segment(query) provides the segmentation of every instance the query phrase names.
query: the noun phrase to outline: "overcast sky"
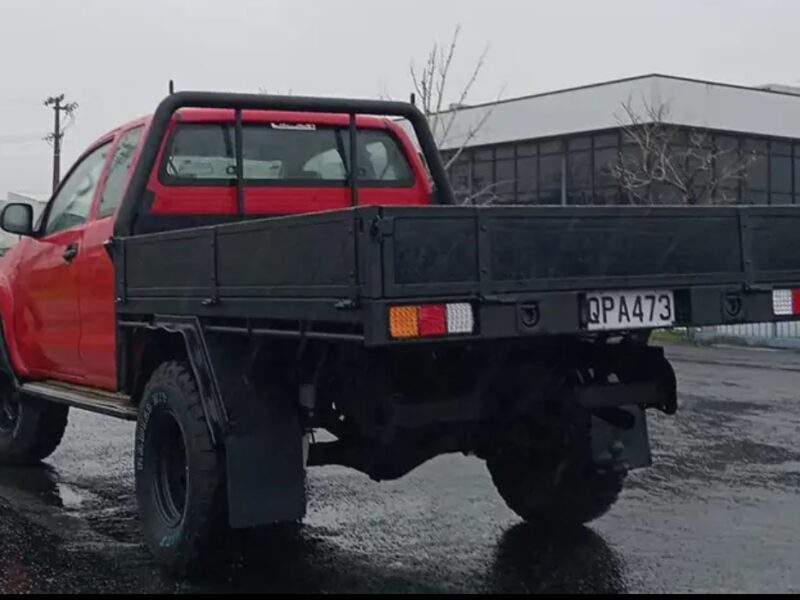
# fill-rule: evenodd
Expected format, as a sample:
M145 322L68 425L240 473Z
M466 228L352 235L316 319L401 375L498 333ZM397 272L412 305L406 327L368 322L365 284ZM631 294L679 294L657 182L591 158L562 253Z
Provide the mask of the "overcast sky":
M63 92L80 104L73 127L66 133L63 170L97 136L123 122L152 111L173 77L179 89L287 92L324 95L376 97L386 93L404 99L410 91L409 61L422 61L434 39L447 40L458 22L464 28L455 79L465 78L486 44L491 46L486 67L470 101L492 100L504 86L508 97L654 72L749 85L776 83L800 85L800 0L409 0L387 2L371 0L0 0L0 198L8 191L47 193L50 185L51 148L38 139L52 129L52 112L41 105L45 96Z

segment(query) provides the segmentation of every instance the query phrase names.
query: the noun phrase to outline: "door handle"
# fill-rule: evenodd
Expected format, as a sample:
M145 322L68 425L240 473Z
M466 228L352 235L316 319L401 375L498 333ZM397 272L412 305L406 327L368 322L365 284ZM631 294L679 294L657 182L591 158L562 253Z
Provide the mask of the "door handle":
M78 253L78 243L70 243L66 248L62 256L65 262L70 263L72 262Z

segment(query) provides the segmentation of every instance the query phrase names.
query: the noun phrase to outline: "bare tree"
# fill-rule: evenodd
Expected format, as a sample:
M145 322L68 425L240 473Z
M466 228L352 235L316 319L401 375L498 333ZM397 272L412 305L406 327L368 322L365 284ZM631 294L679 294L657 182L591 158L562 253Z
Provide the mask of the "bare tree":
M453 66L458 52L461 29L459 24L455 29L448 45L434 42L421 68L412 61L409 69L415 92L415 99L428 120L437 148L447 147L451 148L444 166L449 169L458 161L490 118L494 109L494 104L487 105L483 110L475 111L475 117L472 122L466 121L464 115L470 95L484 68L490 47L486 46L480 54L464 85L453 92ZM493 201L496 190L504 183L496 182L477 190L455 190L465 203L488 203ZM459 130L453 130L458 121ZM497 99L502 98L502 89Z
M681 204L696 205L734 202L739 184L747 181L749 170L756 157L752 154L740 155L736 147L719 147L708 131L681 128L669 124L670 109L666 103L651 104L643 100L643 115L635 109L629 100L622 105L623 115L617 118L622 130L624 147L617 162L606 167L629 200L636 204L658 204L677 197Z

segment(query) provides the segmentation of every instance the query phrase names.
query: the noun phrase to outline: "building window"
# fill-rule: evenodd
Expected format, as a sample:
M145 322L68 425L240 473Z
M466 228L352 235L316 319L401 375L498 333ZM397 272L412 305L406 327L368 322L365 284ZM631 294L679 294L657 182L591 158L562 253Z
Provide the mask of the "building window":
M714 167L715 171L716 187L714 194L716 201L729 204L739 202L740 181L742 177L738 139L730 136L716 136L715 142L717 151Z
M617 148L606 148L602 149L596 149L594 153L594 184L595 188L604 188L617 185L617 181L613 169L619 159L619 152Z
M766 154L768 149L768 143L766 140L753 138L746 138L744 141L744 148L745 152L755 153L760 154Z
M521 156L519 152L523 151L523 147L519 147L516 163L517 202L527 204L536 202L536 196L538 189L538 160L536 154L536 147L527 146L525 151L530 154L526 156Z
M496 148L495 152L495 156L497 160L506 159L513 159L515 156L515 147L512 145L505 145Z
M574 151L583 150L591 150L591 146L592 142L591 138L587 137L581 137L577 138L573 138L568 141L568 147L570 152Z
M769 179L768 160L767 155L755 154L749 169L748 184L748 189L752 191L767 191Z
M489 148L490 149L478 149L474 150L474 162L490 162L494 159L493 153L493 149Z
M590 151L582 152L571 152L568 156L568 167L567 186L571 189L588 189L592 187L592 156Z
M772 193L770 196L770 204L777 205L787 205L792 204L792 195L790 194Z
M794 162L794 194L800 196L800 147L796 147L796 150Z
M751 160L750 164L745 188L747 197L743 198L743 202L749 204L766 204L768 201L769 181L770 175L768 149L768 141L754 138L745 138L743 145L743 155Z
M608 188L596 188L593 195L593 203L597 205L618 205L620 202L619 191L617 187L610 187Z
M591 151L570 151L567 157L567 173L566 177L567 193L567 204L587 204L591 202L592 180L592 155Z
M746 138L743 145L744 151L744 155L752 157L748 173L747 181L745 186L746 192L743 202L747 204L755 204L757 205L768 204L769 200L769 184L770 174L768 148L768 142L762 139Z
M472 149L465 152L448 168L455 195L462 200L480 193L479 202L560 204L626 204L631 201L620 187L614 168L623 153L634 164L641 160L641 150L622 129L604 131L589 135L538 140ZM669 132L671 150L676 167L681 173L693 175L693 201L728 204L740 202L750 204L790 204L800 202L800 143L783 140L741 136L734 133L719 133L674 127ZM654 204L684 204L687 200L675 187L653 183L648 189L640 191ZM712 170L693 170L705 152L715 153ZM444 162L452 160L455 151L442 152Z
M792 159L788 156L771 156L770 161L770 189L771 193L792 193Z
M560 154L562 151L562 140L558 139L554 140L551 140L541 143L539 149L539 154Z
M712 183L712 174L709 169L708 158L708 154L699 158L691 156L687 157L688 171L689 175L693 178L692 197L689 203L700 204L707 204L714 200L711 196L713 191L710 187Z
M484 202L492 195L494 179L493 169L494 165L492 161L484 161L480 162L477 160L478 154L476 152L476 160L473 166L471 181L471 195L474 201L478 203ZM483 153L483 157L487 156Z
M738 153L739 141L735 136L725 135L717 135L715 138L715 147L718 152L723 152Z
M515 163L513 155L513 146L510 150L511 157L508 157L508 149L504 148L502 155L499 147L496 154L497 158L495 165L495 183L496 187L495 192L498 202L513 203L516 199L516 184L517 180Z
M541 203L548 204L562 204L563 166L563 155L559 154L544 155L540 156L539 165L539 199Z
M792 148L791 144L786 142L776 141L772 141L770 145L770 150L773 155L778 155L791 156Z
M619 148L619 132L612 132L610 133L606 133L595 135L593 141L595 149L608 148Z
M450 168L450 181L453 188L453 192L457 202L461 203L470 195L471 191L470 183L471 181L471 169L469 151L464 151L456 160Z
M448 164L452 159L455 156L456 152L452 150L447 150L443 151L440 151L440 158L444 166L447 167Z
M516 151L516 157L534 157L538 155L538 145L535 143L524 143L517 146Z

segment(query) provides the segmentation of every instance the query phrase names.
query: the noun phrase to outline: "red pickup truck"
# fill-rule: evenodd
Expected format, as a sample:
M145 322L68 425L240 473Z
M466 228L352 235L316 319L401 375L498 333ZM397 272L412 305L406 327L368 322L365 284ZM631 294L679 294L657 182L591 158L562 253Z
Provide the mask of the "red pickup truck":
M628 470L651 464L645 415L652 408L671 414L677 409L676 378L661 349L648 345L650 331L658 328L797 319L800 314L800 212L793 207L454 207L453 194L424 116L409 103L185 92L166 97L152 117L131 122L92 143L62 181L37 225L27 204L10 204L1 212L0 226L24 238L0 260L0 462L22 464L43 460L56 449L65 430L69 406L136 421L135 460L136 490L144 539L159 564L179 573L190 572L212 558L223 530L298 521L305 515L305 468L314 465L344 464L378 480L397 479L438 454L461 452L485 460L499 492L514 511L545 532L578 526L605 513L615 502ZM410 121L425 163L395 118ZM310 443L317 428L331 432L335 441Z

